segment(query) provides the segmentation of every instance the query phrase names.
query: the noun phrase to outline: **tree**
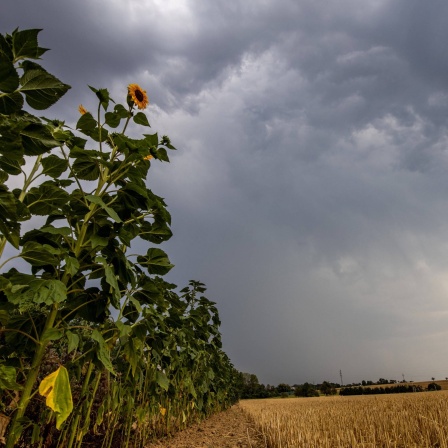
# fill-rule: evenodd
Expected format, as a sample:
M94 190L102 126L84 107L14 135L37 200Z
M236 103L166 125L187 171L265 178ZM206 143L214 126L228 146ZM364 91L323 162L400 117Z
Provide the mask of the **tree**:
M321 393L325 395L326 396L332 395L336 395L337 392L336 389L333 384L330 383L326 381L324 381L321 386L320 389Z
M277 387L277 391L280 395L285 393L288 394L291 392L291 386L287 384L283 383L280 383Z
M307 382L305 384L299 385L295 388L294 395L298 397L314 397L319 396L319 392L316 390L315 386Z

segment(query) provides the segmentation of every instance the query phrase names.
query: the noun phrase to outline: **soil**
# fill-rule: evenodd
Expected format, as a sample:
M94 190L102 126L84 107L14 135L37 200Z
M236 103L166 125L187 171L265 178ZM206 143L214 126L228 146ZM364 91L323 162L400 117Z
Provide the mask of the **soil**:
M248 416L238 405L235 405L227 410L214 415L202 422L178 433L172 437L160 440L147 445L146 448L266 448L262 435L256 430Z

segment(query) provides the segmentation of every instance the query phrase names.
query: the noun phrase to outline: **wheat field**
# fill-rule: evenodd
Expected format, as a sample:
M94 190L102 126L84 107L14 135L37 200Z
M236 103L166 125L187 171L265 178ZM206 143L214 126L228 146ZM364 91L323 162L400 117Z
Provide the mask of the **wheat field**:
M267 448L353 448L357 447L382 448L414 447L419 448L433 447L448 448L448 391L366 396L269 399L257 400L241 400L240 405L251 417L256 427L263 435Z

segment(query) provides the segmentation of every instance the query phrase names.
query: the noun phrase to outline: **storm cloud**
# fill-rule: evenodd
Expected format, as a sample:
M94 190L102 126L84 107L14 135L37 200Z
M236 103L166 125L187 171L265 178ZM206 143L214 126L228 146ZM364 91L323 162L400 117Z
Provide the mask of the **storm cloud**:
M417 380L448 376L447 340L448 336L448 138L446 122L448 115L448 4L438 0L426 3L416 0L271 1L85 0L72 2L18 0L4 2L0 9L0 32L43 27L39 44L52 50L44 55L43 66L73 87L64 98L45 114L75 121L78 103L95 104L87 85L109 88L117 102L126 92L127 83L137 82L148 91L151 103L148 113L153 129L169 136L178 149L169 165L153 164L149 186L166 200L173 217L173 238L163 246L176 266L169 279L182 286L192 277L207 283L207 297L217 302L221 314L224 348L238 369L256 374L266 384L338 381L340 369L346 382L383 378Z

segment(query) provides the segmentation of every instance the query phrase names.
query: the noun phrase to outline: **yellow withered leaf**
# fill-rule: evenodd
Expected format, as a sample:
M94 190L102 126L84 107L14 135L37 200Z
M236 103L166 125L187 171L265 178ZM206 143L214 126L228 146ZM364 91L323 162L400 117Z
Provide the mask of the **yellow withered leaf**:
M159 409L161 414L163 415L161 416L165 416L166 412L166 408L162 407L160 407L160 409Z
M46 405L54 411L56 415L56 428L59 429L62 424L68 417L73 409L73 405L70 385L68 373L65 367L61 366L57 370L43 379L39 386L39 393L46 398Z

